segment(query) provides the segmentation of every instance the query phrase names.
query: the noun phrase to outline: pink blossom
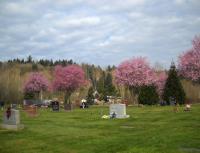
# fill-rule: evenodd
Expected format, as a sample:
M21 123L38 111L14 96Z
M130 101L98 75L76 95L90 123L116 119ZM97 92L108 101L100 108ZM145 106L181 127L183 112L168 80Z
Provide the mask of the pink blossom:
M53 86L54 90L63 91L68 91L72 92L78 88L85 83L84 72L81 67L80 67L76 65L71 65L69 66L64 67L60 66L56 66L54 71L54 75Z
M24 86L24 91L27 92L36 92L45 91L47 90L49 86L49 82L48 81L41 73L35 72L33 73L31 73L27 81Z
M138 57L140 58L134 58L125 61L119 65L115 72L115 79L116 83L120 85L124 85L134 87L139 87L139 86L155 84L156 80L156 75L153 69L151 68L150 68L149 64L146 59L147 58Z
M162 73L158 73L157 76L156 85L158 93L160 96L164 93L163 92L165 85L168 75L164 72L160 72Z
M179 69L180 75L184 76L186 78L190 79L194 81L200 81L200 35L199 37L195 37L195 39L193 41L193 48L189 50L183 54L179 57Z

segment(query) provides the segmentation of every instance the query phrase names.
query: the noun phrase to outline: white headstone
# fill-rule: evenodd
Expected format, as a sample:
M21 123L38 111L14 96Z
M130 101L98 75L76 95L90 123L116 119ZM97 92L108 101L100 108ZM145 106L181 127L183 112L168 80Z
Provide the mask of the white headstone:
M116 114L116 118L128 118L129 116L130 115L126 115L126 105L124 104L111 104L110 107L110 116L113 116L111 115Z

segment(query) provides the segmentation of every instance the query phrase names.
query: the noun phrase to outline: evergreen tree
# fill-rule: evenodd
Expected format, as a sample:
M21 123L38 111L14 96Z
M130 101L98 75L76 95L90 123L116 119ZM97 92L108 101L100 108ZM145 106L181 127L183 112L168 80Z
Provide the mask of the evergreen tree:
M94 97L93 93L94 93L93 87L90 87L88 91L87 98L86 99L88 104L92 105L94 102Z
M108 64L107 71L111 72L112 70L111 66L109 65Z
M96 79L94 70L94 66L89 66L88 65L87 70L88 79L90 79L92 83L93 88L96 88Z
M99 94L103 94L104 96L105 90L104 86L105 82L105 73L103 70L103 72L97 83L97 90Z
M159 96L156 90L156 87L154 86L142 86L139 92L138 100L140 104L145 104L150 105L157 104L159 101Z
M105 95L105 72L103 71L98 81L97 82L97 90L99 94L99 99L102 100L104 99Z
M105 94L108 95L112 95L112 96L116 95L116 91L115 86L114 86L112 81L112 77L111 73L108 73L106 76L104 86L105 84Z
M32 63L33 61L32 56L30 54L27 58L27 63Z
M170 103L170 98L175 98L176 102L180 104L184 104L185 102L185 93L179 78L177 74L176 68L174 63L172 63L169 71L168 77L165 84L163 95L163 100L165 100L169 105Z

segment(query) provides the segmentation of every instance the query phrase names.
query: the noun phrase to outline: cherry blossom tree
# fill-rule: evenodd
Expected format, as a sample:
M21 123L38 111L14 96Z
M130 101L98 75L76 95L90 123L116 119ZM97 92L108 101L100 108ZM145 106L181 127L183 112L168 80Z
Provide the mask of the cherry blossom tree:
M134 58L125 61L118 66L115 72L115 80L117 84L122 85L130 86L135 88L139 87L143 85L149 85L154 84L156 80L155 73L152 68L150 68L149 64L146 59L147 58L138 57L140 58Z
M84 72L81 67L80 67L76 65L71 65L64 67L60 66L56 66L54 72L53 89L57 91L61 91L65 93L65 103L70 103L70 97L73 92L84 84L85 82Z
M200 36L196 36L193 41L193 47L189 50L183 54L179 57L179 71L182 76L188 79L191 79L192 81L200 83Z
M118 66L115 72L115 80L118 85L123 85L129 87L129 88L132 93L132 94L137 95L137 90L138 92L139 87L143 86L154 85L156 82L157 78L155 72L150 66L151 65L147 62L146 58L140 57L138 58L134 58L125 61ZM136 100L137 102L137 99Z
M31 73L27 81L24 86L24 92L27 93L36 94L40 94L41 92L41 100L42 98L42 93L43 91L47 91L49 87L49 83L45 76L43 74L36 72L32 73Z

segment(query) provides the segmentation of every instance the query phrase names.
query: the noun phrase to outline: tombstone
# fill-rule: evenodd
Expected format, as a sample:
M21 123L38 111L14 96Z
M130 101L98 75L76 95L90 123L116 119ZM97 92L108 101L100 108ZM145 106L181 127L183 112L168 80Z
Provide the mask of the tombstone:
M89 105L85 102L81 103L81 104L80 108L85 109L85 108L89 108Z
M110 104L110 117L113 118L111 117L120 118L129 118L129 115L126 115L126 105L124 104Z
M51 104L53 112L54 111L59 111L59 102L57 101L52 101Z
M85 106L85 102L82 102L81 108L83 108L84 109L86 105Z
M64 110L69 111L71 111L73 108L73 104L71 103L65 103L64 106Z
M30 117L34 117L38 116L37 106L32 105L28 106L30 105L26 106L25 105L25 110L28 116Z
M84 99L82 99L81 102L80 108L84 108L82 109L88 108L88 105L86 100Z
M11 107L8 107L7 111L5 113L4 111L3 117L3 121L2 128L14 130L23 129L24 126L21 124L20 123L20 114L19 110L11 109Z

